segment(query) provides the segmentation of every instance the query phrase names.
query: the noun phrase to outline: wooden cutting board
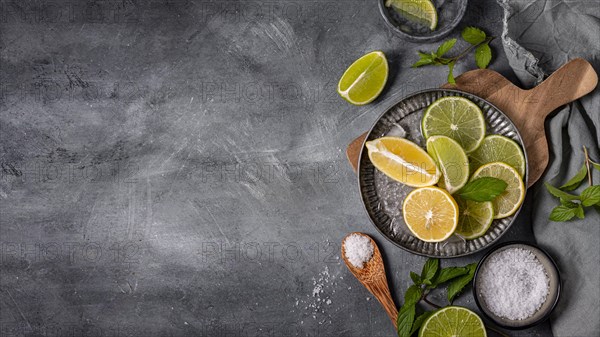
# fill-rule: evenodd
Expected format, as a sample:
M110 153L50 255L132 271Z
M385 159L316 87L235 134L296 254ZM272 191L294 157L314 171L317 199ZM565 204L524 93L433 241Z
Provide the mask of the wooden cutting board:
M540 178L548 164L549 156L549 151L544 126L545 119L551 112L564 105L582 97L590 92L596 87L598 80L597 74L589 62L580 58L568 62L557 70L538 86L529 90L524 90L516 86L497 72L487 69L478 69L467 72L456 78L456 85L446 84L442 88L457 89L474 94L492 103L507 115L511 119L518 129L525 145L528 158L529 168L528 187L532 185ZM348 159L355 172L358 166L358 160L367 132L365 132L349 144L346 151Z

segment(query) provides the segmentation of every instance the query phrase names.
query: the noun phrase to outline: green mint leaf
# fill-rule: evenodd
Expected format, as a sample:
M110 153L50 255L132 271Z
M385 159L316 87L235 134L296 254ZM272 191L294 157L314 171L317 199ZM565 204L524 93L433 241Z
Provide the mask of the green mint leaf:
M439 46L436 52L437 56L440 57L444 56L445 54L451 50L457 41L457 40L458 39L454 38L447 41L446 41Z
M486 69L489 64L491 60L492 56L491 48L490 47L488 43L487 43L479 45L476 49L475 54L475 59L477 66L481 69Z
M547 182L545 182L545 185L550 194L551 194L556 197L559 198L567 200L580 200L580 197L572 194L567 193L553 186Z
M418 52L420 58L417 62L412 65L413 68L419 67L425 65L433 64L434 62L434 57L432 57L432 55L421 52Z
M552 211L549 218L551 221L558 222L562 222L567 221L573 218L574 217L576 212L574 208L570 208L562 205L555 207Z
M424 265L422 271L421 276L421 280L422 280L424 284L431 284L431 280L433 279L439 267L439 259L429 258Z
M588 171L587 172L587 167L584 163L583 165L574 177L572 178L559 188L566 191L570 191L575 189L580 186L581 182L586 178Z
M411 271L410 274L410 276L412 280L415 285L421 285L422 283L421 278L418 274Z
M419 330L422 325L433 313L433 311L426 311L417 317L414 322L410 333L411 336L416 332Z
M581 204L579 204L577 208L573 209L575 210L575 215L580 219L584 219L585 217L584 209L583 208Z
M563 198L560 198L561 205L562 205L569 208L577 208L581 205L573 202Z
M581 203L586 207L591 206L600 202L600 185L596 185L594 186L590 186L583 190L580 197L581 199Z
M473 263L466 266L469 270L468 274L459 277L453 280L448 287L448 291L447 298L451 305L454 299L464 288L466 286L472 281L475 271L477 267L477 263Z
M417 52L421 59L433 59L432 55L430 54L419 51Z
M416 285L411 285L407 290L404 296L404 305L414 304L418 303L421 298L422 292L422 291L421 287Z
M471 200L479 202L490 201L494 200L497 196L504 192L507 186L506 182L500 179L491 177L482 177L471 181L455 193L464 199Z
M421 67L421 66L433 64L435 63L434 60L430 59L420 59L411 66L413 68Z
M469 43L473 45L476 45L482 42L487 38L486 33L481 30L481 29L474 27L466 27L462 32L461 34L463 39Z
M396 323L397 323L397 331L399 337L410 337L411 333L411 329L414 321L416 308L416 304L407 305L405 304L399 310Z
M448 70L449 70L447 78L447 82L453 84L457 83L456 82L453 74L454 64L455 66L455 61L451 61L453 62L448 63Z
M592 161L590 160L591 163L594 168L600 171L600 164Z
M469 269L465 267L445 267L447 268L442 268L436 276L432 283L433 288L437 286L450 280L463 275L468 274Z

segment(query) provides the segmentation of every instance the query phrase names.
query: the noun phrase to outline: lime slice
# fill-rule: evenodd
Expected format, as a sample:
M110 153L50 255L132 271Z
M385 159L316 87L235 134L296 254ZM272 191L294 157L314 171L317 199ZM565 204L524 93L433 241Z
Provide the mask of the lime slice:
M508 184L506 190L492 201L494 209L496 213L494 217L496 219L504 218L513 214L518 210L524 199L526 189L522 178L514 168L502 162L495 162L493 163L486 164L475 171L472 177L472 179L483 177L492 177L504 180Z
M457 197L455 200L459 207L459 222L455 233L466 239L474 239L484 235L491 225L494 218L494 211L492 202L478 202L467 200Z
M437 185L445 189L452 194L464 186L467 182L470 174L468 157L465 152L459 144L451 138L444 136L432 136L427 141L426 147L429 154L437 163L442 173L442 178Z
M428 138L435 135L442 135L450 137L459 143L468 154L478 148L484 138L486 130L484 118L480 108L475 104L466 98L453 96L441 98L431 104L425 111L422 122L422 129L424 137Z
M386 83L388 75L388 64L384 53L380 51L374 51L363 56L357 60L345 71L338 84L337 90L338 94L352 104L357 105L364 105L369 103L379 96L383 89Z
M486 337L487 333L483 322L477 314L467 308L455 306L449 306L436 311L422 324L418 337L454 337L458 336L463 337Z
M432 1L428 0L387 0L385 5L388 7L392 7L400 14L404 16L409 20L425 25L433 31L437 27L438 17L436 8Z
M516 169L520 176L525 176L525 158L520 146L513 140L503 136L497 135L491 135L486 137L485 137L482 143L475 151L471 152L469 156L472 164L472 170L474 170L485 164L493 162L503 162Z

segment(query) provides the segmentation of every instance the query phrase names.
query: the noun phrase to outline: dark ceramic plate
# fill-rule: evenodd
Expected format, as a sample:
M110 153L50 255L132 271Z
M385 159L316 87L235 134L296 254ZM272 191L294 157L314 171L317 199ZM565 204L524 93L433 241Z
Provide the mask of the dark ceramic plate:
M393 8L387 7L385 5L386 0L378 0L379 9L382 16L388 27L398 36L406 40L413 42L431 42L439 40L448 35L460 22L466 11L468 0L432 0L436 8L438 15L438 23L436 29L433 31L423 25L417 24L396 12Z
M364 206L372 222L381 233L396 245L412 253L425 256L447 258L465 256L479 251L489 246L500 238L510 227L520 210L510 217L494 220L490 228L484 236L473 240L464 240L456 236L451 236L448 240L438 243L428 243L414 237L404 222L402 212L402 204L405 196L414 189L389 178L374 167L369 159L364 143L359 157L358 175L359 187ZM431 89L416 93L403 99L384 112L378 119L368 134L365 141L369 141L384 136L397 136L406 138L425 148L425 142L421 130L421 121L425 108L437 99L447 96L460 96L468 98L480 107L486 120L487 134L498 134L512 139L520 145L527 158L521 137L515 126L507 116L492 104L481 98L471 94L457 90L439 89ZM527 181L528 165L526 161L526 173L523 181Z

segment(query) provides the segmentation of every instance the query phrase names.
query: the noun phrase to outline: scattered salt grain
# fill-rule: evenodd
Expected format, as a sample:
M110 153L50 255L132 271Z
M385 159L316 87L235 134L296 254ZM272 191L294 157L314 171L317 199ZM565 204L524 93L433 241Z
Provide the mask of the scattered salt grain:
M520 248L509 248L491 256L484 264L478 282L478 292L491 312L501 317L513 320L521 320L531 317L544 303L548 294L549 284L549 279L542 264L531 251Z
M370 239L362 235L356 234L352 234L345 239L344 243L345 255L348 260L354 267L362 269L364 264L370 260L373 255L373 246Z

